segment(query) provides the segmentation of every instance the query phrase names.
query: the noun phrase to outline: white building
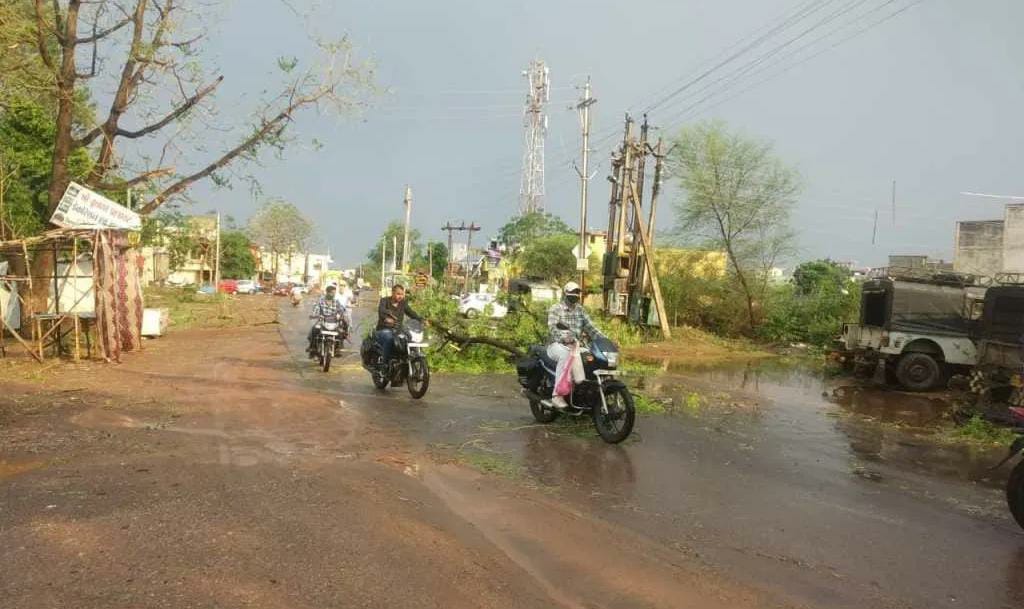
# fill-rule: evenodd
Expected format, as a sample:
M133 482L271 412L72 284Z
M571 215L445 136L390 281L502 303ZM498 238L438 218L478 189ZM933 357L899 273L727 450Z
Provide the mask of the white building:
M261 249L258 270L261 279L278 283L307 283L312 286L322 286L325 282L325 275L333 261L329 254L298 253L276 255Z

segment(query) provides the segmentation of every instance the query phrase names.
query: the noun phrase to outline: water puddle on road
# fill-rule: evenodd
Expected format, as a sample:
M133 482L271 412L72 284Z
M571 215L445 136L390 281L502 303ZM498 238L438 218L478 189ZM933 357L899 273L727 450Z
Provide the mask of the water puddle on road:
M737 364L708 366L676 365L665 361L659 362L662 372L637 378L635 383L638 393L670 399L669 408L737 429L763 428L768 437L777 437L778 441L806 442L810 438L842 440L847 445L851 456L868 463L882 462L960 479L999 485L1002 476L987 469L1002 458L1005 448L960 444L947 441L950 415L954 409L954 396L948 393L916 394L873 385L848 376L833 376L811 365L759 360Z

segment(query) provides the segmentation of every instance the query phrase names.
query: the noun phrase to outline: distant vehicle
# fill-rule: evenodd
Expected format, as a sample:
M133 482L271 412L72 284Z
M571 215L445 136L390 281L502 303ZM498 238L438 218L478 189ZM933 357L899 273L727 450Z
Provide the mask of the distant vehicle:
M205 284L198 288L197 291L198 294L207 294L211 295L215 293L213 285L209 284Z
M275 285L271 293L276 296L288 296L290 293L291 285L287 283L280 283Z
M971 326L980 316L986 290L971 276L948 273L927 275L891 270L886 276L869 280L863 283L859 323L844 324L841 340L844 351L858 367L873 367L878 372L891 372L902 387L911 391L925 391L941 387L955 367L975 366L977 359L977 348L971 334Z
M238 281L231 279L222 279L218 285L218 292L229 294L236 294L238 291Z
M236 283L236 289L238 294L256 294L260 292L260 287L257 282L250 280L238 280Z
M290 283L291 287L299 287L303 295L304 294L308 294L310 291L310 286L300 283Z
M507 307L499 303L493 294L479 293L465 295L461 297L459 307L459 313L469 318L475 318L485 314L490 306L490 317L497 319L505 317L508 312Z

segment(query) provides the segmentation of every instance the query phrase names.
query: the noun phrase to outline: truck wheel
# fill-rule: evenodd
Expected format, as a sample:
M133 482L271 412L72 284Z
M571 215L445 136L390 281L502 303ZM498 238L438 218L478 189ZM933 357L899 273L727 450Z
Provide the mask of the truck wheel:
M925 353L911 352L903 355L897 364L896 373L897 380L906 389L912 391L928 391L938 386L942 378L942 367L932 356Z

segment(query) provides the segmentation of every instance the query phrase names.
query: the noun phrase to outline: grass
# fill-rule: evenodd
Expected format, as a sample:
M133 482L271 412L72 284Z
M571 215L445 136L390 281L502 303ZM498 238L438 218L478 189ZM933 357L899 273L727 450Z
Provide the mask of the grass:
M474 451L460 450L457 457L458 461L483 473L495 475L514 480L523 478L525 474L524 468L514 462L510 456L500 453L488 451Z
M270 323L276 320L277 303L272 297L263 295L243 296L220 294L197 294L190 288L163 288L151 287L144 290L144 299L147 307L156 308L167 308L169 315L169 331L176 331L194 328L221 328Z
M945 434L947 440L963 442L974 444L994 446L999 445L1010 445L1018 436L1014 431L1008 428L996 425L978 415L974 415L966 424L948 430Z
M639 394L633 394L636 411L639 413L648 414L664 414L666 411L666 406L664 402Z

